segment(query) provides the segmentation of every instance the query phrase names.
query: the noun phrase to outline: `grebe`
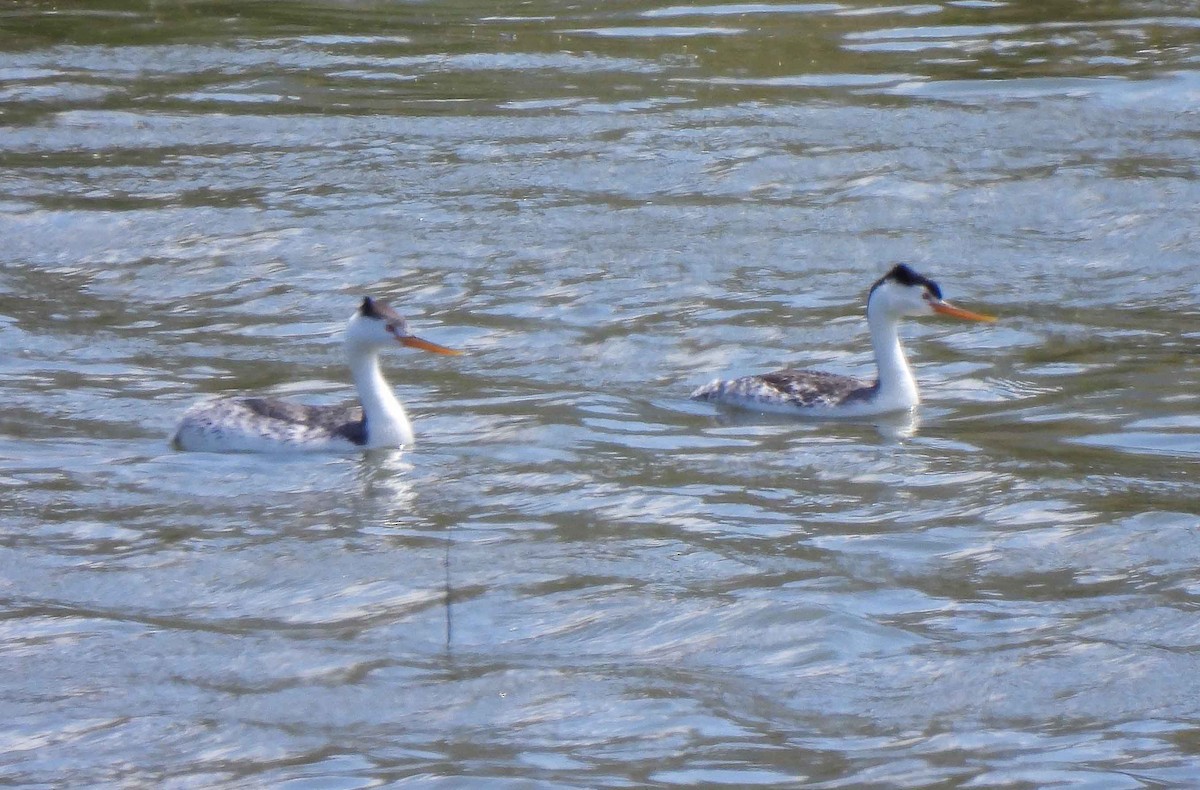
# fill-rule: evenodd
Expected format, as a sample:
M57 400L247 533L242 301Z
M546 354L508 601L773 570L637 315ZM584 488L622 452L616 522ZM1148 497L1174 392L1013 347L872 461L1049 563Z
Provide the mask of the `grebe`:
M874 382L821 371L787 369L771 373L728 380L716 380L694 391L691 398L752 410L822 417L861 417L911 409L919 403L918 388L899 341L898 326L903 317L939 314L966 320L992 322L996 318L961 309L944 301L938 284L900 263L872 285L867 301L867 317L878 374Z
M385 303L366 297L349 321L344 332L344 350L361 406L311 406L273 398L220 398L203 401L186 410L171 441L178 449L193 451L234 452L329 451L396 447L413 444L412 428L405 411L381 373L378 357L379 351L396 343L438 354L455 355L463 353L413 336L409 331L406 320Z

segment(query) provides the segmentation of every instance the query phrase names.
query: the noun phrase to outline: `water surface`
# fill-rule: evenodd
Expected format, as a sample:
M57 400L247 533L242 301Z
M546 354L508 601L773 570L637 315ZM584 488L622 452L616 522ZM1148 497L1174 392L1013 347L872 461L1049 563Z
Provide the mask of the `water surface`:
M1200 772L1200 541L1200 283L1195 208L1200 201L1200 18L1187 3L799 3L663 4L139 3L116 0L7 7L0 40L0 503L0 778L18 784L563 786L1188 785ZM364 292L391 300L423 336L470 352L453 360L397 351L387 364L419 434L413 451L298 458L173 453L165 441L180 410L205 394L258 391L329 403L350 397L336 333ZM938 280L950 300L1003 318L993 326L917 321L904 329L925 401L913 417L836 424L721 414L686 397L708 379L794 365L871 375L862 301L872 280L900 260Z

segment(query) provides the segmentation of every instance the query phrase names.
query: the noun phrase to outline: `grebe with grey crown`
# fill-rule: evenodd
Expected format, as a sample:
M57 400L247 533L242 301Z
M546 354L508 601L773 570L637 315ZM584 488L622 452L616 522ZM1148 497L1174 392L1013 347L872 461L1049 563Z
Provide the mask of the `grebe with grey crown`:
M179 449L192 451L241 452L347 451L359 449L392 448L413 444L413 432L407 414L383 376L379 364L379 351L397 344L447 356L463 353L414 336L409 330L406 320L385 303L365 297L344 330L344 351L359 398L359 406L312 406L274 398L217 398L197 403L184 413L171 442Z
M728 380L716 380L694 391L691 398L746 409L818 417L847 418L869 416L912 409L919 403L918 388L900 343L898 327L902 318L938 314L971 321L993 322L996 318L955 307L944 300L938 284L900 263L872 285L867 300L867 318L878 374L874 382L821 371L787 369L771 373Z

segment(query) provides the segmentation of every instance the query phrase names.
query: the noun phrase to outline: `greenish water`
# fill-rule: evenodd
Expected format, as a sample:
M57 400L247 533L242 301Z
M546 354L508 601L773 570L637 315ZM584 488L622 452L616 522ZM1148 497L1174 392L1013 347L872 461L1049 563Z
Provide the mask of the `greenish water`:
M1189 3L658 4L14 2L0 12L0 709L0 782L25 785L549 786L1152 786L1193 784L1200 775L1200 363L1200 181L1200 17ZM419 436L412 452L310 458L180 454L165 443L177 414L203 394L257 390L328 403L350 397L336 332L365 292L390 299L426 337L470 352L456 359L397 353L386 362ZM792 365L871 373L862 303L869 283L894 261L911 262L961 305L1002 316L995 326L913 321L904 331L925 400L914 418L833 424L722 415L686 395L705 380Z

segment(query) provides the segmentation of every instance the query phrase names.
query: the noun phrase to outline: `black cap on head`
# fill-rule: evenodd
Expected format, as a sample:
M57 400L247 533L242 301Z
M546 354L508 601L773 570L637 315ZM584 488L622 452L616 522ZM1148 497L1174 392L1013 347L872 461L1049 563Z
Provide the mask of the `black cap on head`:
M365 296L361 304L358 313L364 317L387 321L388 323L400 324L404 324L404 318L400 315L386 302L375 300L368 296Z
M937 299L942 299L942 293L940 288L934 281L921 275L905 264L897 264L885 275L878 280L871 288L871 293L883 283L889 280L908 287L924 287Z
M365 296L359 308L359 314L365 317L376 318L382 317L377 313L374 301L369 296Z

